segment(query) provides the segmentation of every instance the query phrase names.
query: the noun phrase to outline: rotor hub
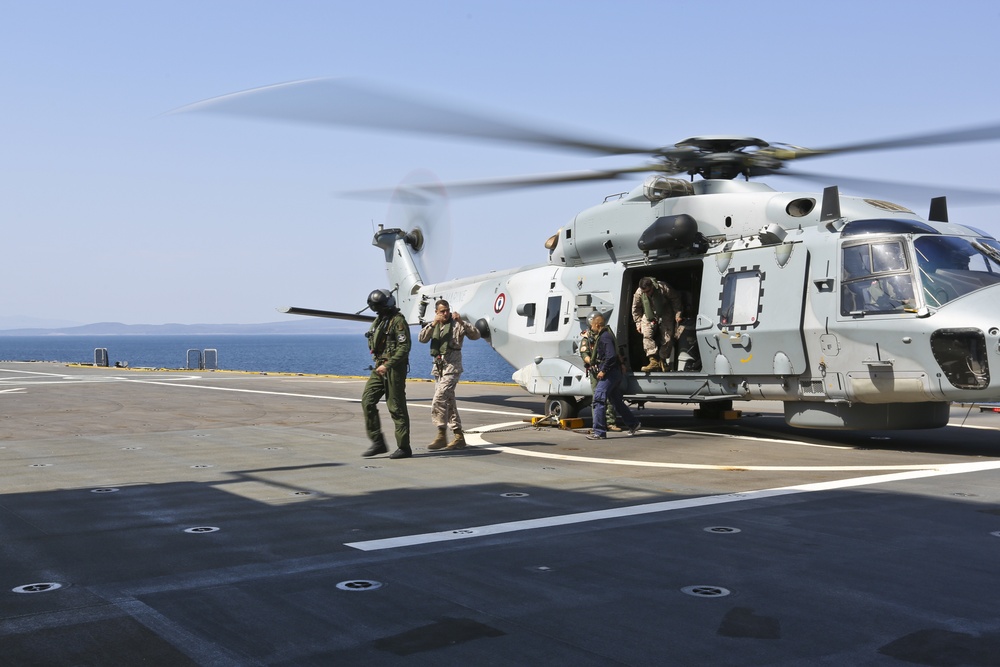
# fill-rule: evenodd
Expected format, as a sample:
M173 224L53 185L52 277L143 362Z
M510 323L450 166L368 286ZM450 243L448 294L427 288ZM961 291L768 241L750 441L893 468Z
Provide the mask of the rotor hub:
M749 178L754 167L770 169L780 167L780 162L771 157L766 158L767 164L761 164L757 157L765 157L756 151L746 152L746 149L766 149L770 144L760 139L751 137L720 135L692 137L677 143L674 149L665 155L665 160L671 167L694 176L699 175L706 179L732 179L739 175Z

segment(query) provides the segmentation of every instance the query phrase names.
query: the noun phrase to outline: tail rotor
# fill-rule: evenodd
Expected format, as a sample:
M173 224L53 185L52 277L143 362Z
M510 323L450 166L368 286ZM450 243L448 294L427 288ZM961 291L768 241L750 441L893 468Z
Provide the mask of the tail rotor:
M424 283L438 282L446 278L451 254L451 233L447 194L444 188L431 173L425 170L418 170L408 175L395 189L390 200L385 227L402 229L406 232L408 243L413 249L414 262Z

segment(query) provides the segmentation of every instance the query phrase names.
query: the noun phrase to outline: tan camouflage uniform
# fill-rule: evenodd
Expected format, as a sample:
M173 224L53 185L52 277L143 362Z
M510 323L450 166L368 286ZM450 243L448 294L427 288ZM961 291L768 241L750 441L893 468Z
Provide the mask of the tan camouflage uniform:
M459 432L463 431L460 417L457 411L455 393L457 384L463 371L461 350L464 337L473 340L480 339L481 333L470 323L460 319L450 321L451 330L445 355L439 355L433 359L432 375L435 379L435 391L432 403L432 423L441 430L447 425L454 431ZM433 321L423 327L417 336L420 343L427 343L431 341L436 325Z
M669 370L671 366L675 327L681 316L683 307L679 293L668 285L658 280L653 280L653 292L648 299L654 316L648 318L641 288L636 290L633 298L632 315L638 331L643 335L643 351L647 357L659 359L663 370Z

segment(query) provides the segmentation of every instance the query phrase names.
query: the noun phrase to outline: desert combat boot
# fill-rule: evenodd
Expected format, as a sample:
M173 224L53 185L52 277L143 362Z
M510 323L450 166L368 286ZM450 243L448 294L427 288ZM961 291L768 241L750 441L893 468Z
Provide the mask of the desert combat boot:
M466 442L463 431L454 431L454 438L451 443L449 443L445 449L449 451L454 451L464 449L466 446Z
M428 445L427 449L433 451L443 449L447 446L446 431L446 427L439 427L437 435L433 441Z

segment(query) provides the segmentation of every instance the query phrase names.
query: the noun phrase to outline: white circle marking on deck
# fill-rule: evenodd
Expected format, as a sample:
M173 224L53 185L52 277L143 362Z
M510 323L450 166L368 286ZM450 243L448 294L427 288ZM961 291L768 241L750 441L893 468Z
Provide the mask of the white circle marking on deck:
M861 466L770 466L727 464L696 464L595 457L549 453L493 444L484 438L482 433L521 424L521 422L508 422L477 428L478 433L467 432L466 438L469 445L516 455L573 462L628 466L682 469L731 471L735 470L756 471L837 471L843 472L858 471L888 471L933 470L940 469L943 464L927 464L880 466L875 465ZM726 437L737 439L759 440L792 444L810 445L810 443L799 443L795 441L780 441L750 436L745 437L730 435Z

